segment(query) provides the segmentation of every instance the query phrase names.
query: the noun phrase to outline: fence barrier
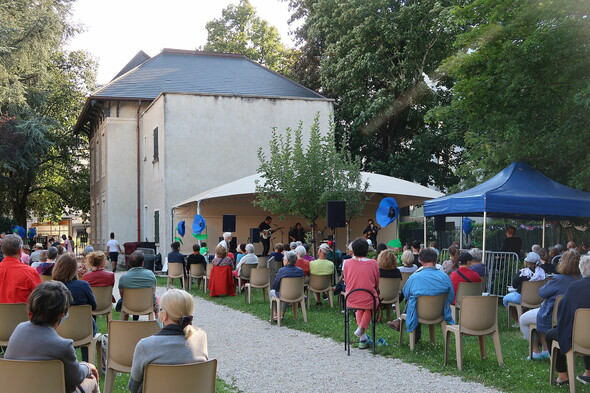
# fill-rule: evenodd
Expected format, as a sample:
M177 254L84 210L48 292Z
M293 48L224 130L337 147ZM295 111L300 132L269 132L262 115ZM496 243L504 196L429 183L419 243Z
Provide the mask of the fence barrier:
M502 252L486 251L485 254L485 262L484 262L488 269L488 276L486 292L492 295L496 295L502 297L508 293L507 287L511 285L513 279L521 264L518 254L510 252Z

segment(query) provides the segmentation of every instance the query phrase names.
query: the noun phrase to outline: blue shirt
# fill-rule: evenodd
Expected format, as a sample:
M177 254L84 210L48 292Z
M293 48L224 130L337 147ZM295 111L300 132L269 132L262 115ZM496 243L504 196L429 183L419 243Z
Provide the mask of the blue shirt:
M173 251L168 254L168 263L184 263L184 255L182 254L178 251Z
M417 304L417 300L419 296L433 296L443 294L448 294L444 306L444 318L447 323L454 324L450 309L450 305L454 298L454 292L451 280L446 273L433 267L427 267L422 270L411 275L403 288L403 293L407 302L406 315L406 328L407 332L411 332L415 330L418 325Z
M279 297L280 281L281 283L282 278L297 277L303 277L304 273L302 269L296 266L292 265L286 265L278 270L275 280L273 284L273 288L276 292L277 297Z
M88 282L81 280L73 280L71 281L62 282L68 289L72 293L73 300L71 304L72 306L79 305L91 305L93 311L97 307L95 298L93 293Z
M555 302L557 296L565 294L570 284L578 280L582 276L575 277L568 275L556 274L553 279L547 282L544 286L539 289L538 293L542 298L546 299L541 305L537 314L537 330L540 332L545 332L552 328L552 319Z

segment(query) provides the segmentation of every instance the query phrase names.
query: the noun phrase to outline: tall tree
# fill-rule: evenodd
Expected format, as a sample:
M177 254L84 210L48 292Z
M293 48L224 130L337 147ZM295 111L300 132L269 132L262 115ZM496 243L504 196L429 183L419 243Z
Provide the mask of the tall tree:
M431 82L441 61L450 54L459 27L450 20L450 10L459 0L396 1L388 0L353 0L344 2L336 0L289 0L294 17L305 17L305 22L297 31L304 57L297 62L296 72L310 73L297 79L314 82L318 75L322 93L337 100L338 104L335 113L338 134L346 137L349 150L363 159L364 167L369 170L443 188L453 185L458 181L453 169L459 159L456 147L462 143L445 134L435 125L427 124L424 118L429 109L448 100L449 81L443 78Z
M315 235L316 221L326 213L327 202L331 200L346 200L346 218L349 222L361 215L366 201L365 193L369 184L362 181L360 170L360 160L352 158L348 152L336 150L333 131L322 135L319 128L319 120L317 116L310 130L308 145L304 148L302 123L296 130L287 129L283 136L274 129L269 143L270 155L266 155L261 148L258 153L260 164L258 171L264 180L256 185L257 198L254 203L268 211L283 216L288 214L302 217L308 221Z
M72 0L33 1L19 0L0 3L0 43L0 113L4 114L0 121L0 202L3 212L12 214L21 226L25 226L29 214L50 218L58 218L69 210L89 211L88 160L87 141L84 136L72 135L71 131L86 94L94 87L94 63L85 52L67 52L64 48L65 43L78 29L69 22Z
M443 68L457 81L452 91L452 103L432 111L432 117L446 134L465 135L464 163L459 173L469 181L467 185L490 176L515 160L525 160L549 176L569 185L590 192L590 151L587 145L590 127L590 1L557 0L540 2L531 0L475 0L472 4L457 9L453 16L457 22L474 28L460 36L456 45L459 53L447 59Z
M209 51L235 53L242 54L255 61L271 69L284 74L290 71L294 58L294 52L283 45L278 30L257 15L255 9L248 0L240 0L238 5L231 4L223 10L221 18L209 21L206 25L208 37L203 49Z

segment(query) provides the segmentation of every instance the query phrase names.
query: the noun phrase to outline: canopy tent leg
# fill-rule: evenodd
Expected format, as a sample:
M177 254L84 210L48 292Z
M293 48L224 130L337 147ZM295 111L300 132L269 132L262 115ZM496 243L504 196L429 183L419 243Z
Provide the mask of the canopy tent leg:
M488 212L484 211L483 216L483 229L482 248L482 261L485 261L486 240L486 227L487 217L487 213Z
M546 220L547 219L543 218L542 225L542 248L545 248L545 233L546 227L545 229L546 224Z
M424 216L424 246L426 249L427 245L427 218L428 217Z
M463 217L461 217L460 220L460 235L459 233L460 241L460 249L463 249Z

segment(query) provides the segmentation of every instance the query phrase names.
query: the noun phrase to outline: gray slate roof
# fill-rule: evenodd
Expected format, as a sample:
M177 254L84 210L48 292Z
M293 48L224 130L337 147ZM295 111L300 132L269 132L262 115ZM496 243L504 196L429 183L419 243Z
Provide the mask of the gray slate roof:
M143 62L133 69L115 79L92 94L91 98L105 97L112 98L132 98L155 99L161 92L170 92L259 96L288 97L325 99L323 96L292 81L252 61L241 55L235 55L205 52L164 49L161 53Z

